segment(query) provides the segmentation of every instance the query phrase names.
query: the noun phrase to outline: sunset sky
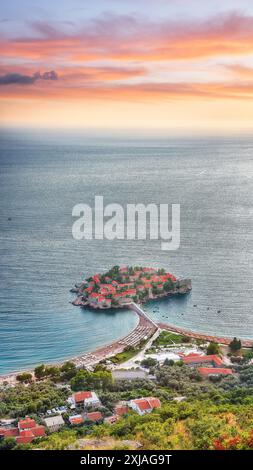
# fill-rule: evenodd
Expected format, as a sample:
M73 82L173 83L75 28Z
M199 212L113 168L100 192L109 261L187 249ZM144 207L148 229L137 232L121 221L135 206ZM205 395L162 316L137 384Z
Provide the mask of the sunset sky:
M10 127L30 127L114 129L192 130L201 132L247 130L253 129L253 0L212 0L208 2L201 0L43 0L2 0L0 23L1 27L0 38L1 61L0 70L0 125Z

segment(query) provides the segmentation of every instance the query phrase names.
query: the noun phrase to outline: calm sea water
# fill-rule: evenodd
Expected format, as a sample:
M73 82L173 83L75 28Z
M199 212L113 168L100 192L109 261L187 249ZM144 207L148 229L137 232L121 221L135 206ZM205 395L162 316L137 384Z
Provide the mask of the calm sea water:
M253 275L252 269L253 253L253 138L209 138L145 140L90 140L81 135L2 133L0 148L0 208L1 212L0 225L0 374L40 363L54 361L88 351L126 334L135 326L137 320L133 312L95 312L74 307L69 303L71 297L69 290L82 276L107 269L114 264L139 264L163 267L175 274L191 277L193 286L191 295L159 302L159 309L154 313L154 302L146 307L153 317L172 324L212 334L236 335L242 338L253 338L253 299L252 295ZM80 201L94 206L94 195L103 195L106 203L173 203L181 203L181 247L176 252L161 252L160 241L75 241L72 237L72 207Z

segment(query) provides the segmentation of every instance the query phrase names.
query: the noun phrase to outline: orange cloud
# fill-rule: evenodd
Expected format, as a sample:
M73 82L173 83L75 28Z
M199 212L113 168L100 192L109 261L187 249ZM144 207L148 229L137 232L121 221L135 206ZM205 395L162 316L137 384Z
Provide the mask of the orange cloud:
M228 65L225 67L236 75L242 78L244 78L253 79L253 67L249 67L237 64L233 64L235 65Z
M91 24L85 26L84 30L72 35L59 31L54 30L46 25L34 25L40 35L35 38L21 38L10 40L2 39L0 43L2 57L8 58L19 58L32 60L53 59L61 59L74 61L109 60L165 61L174 60L181 60L228 55L245 55L253 52L253 17L236 13L213 18L207 21L191 22L180 21L176 22L166 21L158 23L142 22L130 17L106 16L103 21L95 21Z
M239 99L241 100L253 98L253 81L245 83L238 82L232 83L222 83L218 82L202 83L157 83L123 84L107 84L100 82L95 83L89 82L82 86L69 86L60 80L50 83L50 88L45 81L37 82L28 87L17 85L15 88L9 85L0 88L0 98L9 100L10 99L28 99L30 100L53 99L64 101L71 100L102 100L138 102L169 100L178 100L202 98L209 100L214 99Z

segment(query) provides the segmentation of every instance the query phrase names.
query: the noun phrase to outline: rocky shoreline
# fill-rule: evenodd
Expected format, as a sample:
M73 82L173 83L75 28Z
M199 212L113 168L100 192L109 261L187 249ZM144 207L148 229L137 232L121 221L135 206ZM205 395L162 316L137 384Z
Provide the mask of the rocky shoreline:
M160 299L164 297L175 295L184 295L192 290L191 279L177 278L172 274L167 272L163 269L158 269L140 266L136 267L128 266L124 267L114 266L105 273L96 274L84 280L79 284L77 284L69 291L77 296L71 303L76 306L87 307L94 309L122 308L132 302L140 305L150 300Z

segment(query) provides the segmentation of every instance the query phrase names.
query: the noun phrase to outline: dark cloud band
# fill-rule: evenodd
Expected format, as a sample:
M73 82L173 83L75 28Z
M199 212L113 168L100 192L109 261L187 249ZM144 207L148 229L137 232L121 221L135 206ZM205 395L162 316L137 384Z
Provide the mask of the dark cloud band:
M40 80L44 80L53 81L58 79L58 76L56 72L52 70L52 71L45 72L41 74L40 72L37 72L31 76L27 75L23 75L18 73L11 73L0 76L0 85L10 85L15 84L26 85L33 84L35 81Z

